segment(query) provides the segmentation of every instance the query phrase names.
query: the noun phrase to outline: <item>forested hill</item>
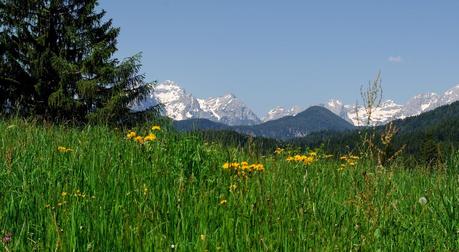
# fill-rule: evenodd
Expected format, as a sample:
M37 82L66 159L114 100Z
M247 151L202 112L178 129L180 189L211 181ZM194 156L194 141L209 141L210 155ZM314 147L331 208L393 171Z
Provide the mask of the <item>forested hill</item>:
M247 135L284 140L293 138L306 136L314 132L327 131L335 131L340 132L356 128L348 122L333 113L327 109L319 106L313 106L295 116L287 116L279 119L266 122L261 124L250 126L229 126L211 121L206 119L193 119L174 122L175 128L181 131L210 130L232 130Z
M395 148L406 145L405 153L413 155L420 156L430 149L431 152L435 148L446 152L454 148L459 147L459 101L448 105L443 106L431 111L415 116L393 122L399 131L394 140ZM322 145L331 152L344 152L350 149L355 149L361 142L361 135L373 131L370 129L360 128L353 131L339 133L337 132L322 132L314 133L303 138L292 139L288 143L297 146L310 146L317 147ZM386 126L380 126L375 129L377 135L381 133Z

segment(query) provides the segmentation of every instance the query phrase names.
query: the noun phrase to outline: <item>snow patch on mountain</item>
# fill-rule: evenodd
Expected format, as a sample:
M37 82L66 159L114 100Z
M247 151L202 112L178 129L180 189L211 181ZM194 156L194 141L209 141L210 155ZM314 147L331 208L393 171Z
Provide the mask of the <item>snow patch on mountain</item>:
M153 91L142 101L131 109L141 111L160 103L164 105L165 115L175 120L182 120L199 118L203 119L207 119L229 125L253 125L261 122L254 112L249 109L243 102L234 95L230 94L219 97L204 99L199 99L194 97L176 83L172 81L165 81L155 86Z
M293 106L292 108L288 109L279 106L270 110L267 115L263 118L263 122L271 121L272 120L276 120L286 116L295 116L299 113L305 110L298 106Z
M347 120L356 126L361 126L369 124L372 125L381 125L386 123L392 120L400 118L403 106L398 104L391 100L386 101L381 103L380 106L375 108L370 111L364 108L363 106L347 105L343 107L343 111L341 111L339 115L343 118ZM368 113L371 113L370 122L368 118Z
M371 111L371 116L370 125L383 125L393 120L402 119L420 114L437 108L444 105L447 105L459 100L459 84L451 89L448 90L441 95L434 93L419 94L408 100L404 105L398 104L391 100L387 100L382 103ZM363 106L349 105L344 105L340 100L331 100L326 104L321 105L357 126L368 125L368 111Z

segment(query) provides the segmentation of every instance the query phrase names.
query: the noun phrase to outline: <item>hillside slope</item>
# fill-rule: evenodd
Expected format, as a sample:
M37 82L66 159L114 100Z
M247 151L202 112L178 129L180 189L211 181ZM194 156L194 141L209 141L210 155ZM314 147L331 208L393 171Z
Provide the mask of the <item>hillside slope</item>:
M327 131L345 131L354 129L353 125L333 113L327 109L319 106L313 106L300 113L295 116L289 116L250 127L244 126L233 128L238 132L256 136L268 137L278 139L289 139L297 137L304 137L314 132Z

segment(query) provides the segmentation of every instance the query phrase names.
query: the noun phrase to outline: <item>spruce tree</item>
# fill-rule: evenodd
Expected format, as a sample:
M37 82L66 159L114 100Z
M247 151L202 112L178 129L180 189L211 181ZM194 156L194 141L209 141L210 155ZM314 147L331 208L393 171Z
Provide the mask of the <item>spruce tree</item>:
M80 121L99 120L118 122L130 113L128 105L145 96L151 86L144 83L144 76L140 74L140 56L136 55L123 61L114 58L114 54L117 50L117 38L121 29L113 27L111 19L105 18L105 11L97 9L97 0L0 0L0 111L19 113L23 115L36 115L55 120L76 120Z

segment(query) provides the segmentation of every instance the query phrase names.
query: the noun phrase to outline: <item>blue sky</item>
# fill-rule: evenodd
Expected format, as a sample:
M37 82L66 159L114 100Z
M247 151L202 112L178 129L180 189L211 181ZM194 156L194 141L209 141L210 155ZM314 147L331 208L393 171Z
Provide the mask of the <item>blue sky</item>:
M100 5L121 29L118 57L123 58L139 52L143 52L143 71L149 80L174 80L195 96L202 98L232 93L240 98L259 115L264 115L268 110L277 105L286 106L299 105L305 107L325 102L331 98L337 98L352 104L359 98L360 86L366 84L381 69L384 97L401 103L416 94L423 92L441 92L459 83L459 0L430 1L424 0L386 0L382 1L362 0L309 1L277 0L137 0L125 1L101 0Z

